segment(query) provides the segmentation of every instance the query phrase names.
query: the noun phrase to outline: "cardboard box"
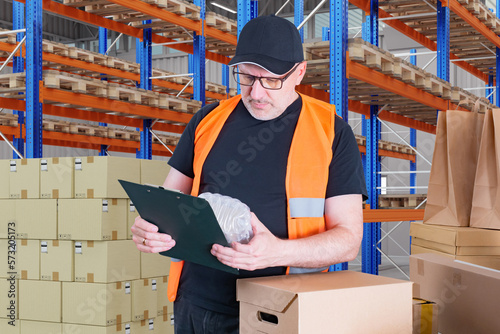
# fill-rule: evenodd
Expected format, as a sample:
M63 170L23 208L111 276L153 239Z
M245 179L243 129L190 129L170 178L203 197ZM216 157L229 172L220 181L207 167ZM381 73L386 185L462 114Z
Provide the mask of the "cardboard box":
M157 311L157 303L158 299L157 294L157 286L155 281L153 285L153 279L141 279L132 281L132 320L135 321L141 320L145 320L156 317Z
M39 169L40 159L17 159L13 160L10 160L9 187L9 197L15 199L36 199L40 198L40 176Z
M0 291L2 298L0 298L0 310L1 308L0 318L5 318L10 320L14 320L18 319L18 312L19 308L18 295L19 291L18 284L18 280L12 278L8 279L0 279Z
M173 303L168 300L167 288L168 286L168 276L161 277L152 278L156 284L157 290L157 316L161 316L166 315L173 312Z
M74 281L74 259L73 255L74 243L73 241L59 240L40 240L40 276L41 280L64 281Z
M4 160L0 160L0 199L6 199L10 198L10 160L8 160L2 159Z
M11 235L15 235L16 228L15 215L15 200L7 199L0 199L0 210L1 214L0 225L0 239L7 239ZM15 224L8 224L13 222Z
M424 224L416 222L412 222L410 226L410 236L442 244L454 246L463 246L500 247L500 231L496 230L491 230L469 227L461 227L445 226Z
M116 157L93 157L75 158L75 198L121 198L126 199L128 197L118 181L119 179L137 183L140 183L140 163L139 159Z
M62 318L62 322L76 324L102 326L113 326L131 321L131 294L130 282L100 283L62 282L62 303L63 307Z
M158 253L150 253L140 252L141 260L140 269L141 267L141 278L149 278L161 276L166 276L169 274L171 259L170 257L161 255Z
M500 270L500 256L466 256L454 255L414 245L411 245L411 254L424 254L429 253L447 257L461 261L486 267L493 269Z
M0 333L5 334L20 334L20 321L18 320L13 321L9 319L6 319L0 318Z
M438 331L442 333L467 334L496 333L500 327L500 318L497 311L500 307L500 271L490 269L454 260L450 258L434 254L410 255L410 278L414 283L414 297L432 301L438 305L439 310Z
M62 323L63 334L135 334L135 332L131 331L131 323L122 323L110 326L94 326L88 325L70 324Z
M413 298L413 334L438 334L438 308L436 303L418 298Z
M16 237L20 239L57 239L57 199L25 199L23 200L15 200L15 204Z
M140 165L141 173L140 171L141 176L140 181L141 184L146 184L158 186L162 186L163 185L168 174L171 168L166 161L154 160L150 160L140 159Z
M61 282L26 280L19 280L19 319L24 320L29 320L55 322L61 322Z
M20 320L21 330L21 334L62 334L62 323L47 322L41 321L36 321Z
M127 239L131 240L133 239L133 235L131 229L132 226L135 222L135 218L139 216L138 212L137 212L133 203L129 198L127 201Z
M7 239L0 239L0 255L4 260L0 264L0 278L9 278L13 273L17 273L18 264L17 259L17 249L16 245L18 241L14 239L11 240Z
M123 281L134 280L140 278L140 252L133 241L129 240L118 240L114 241L76 241L74 247L75 275L75 281L80 282L90 282L109 283Z
M69 157L59 158L55 157L51 158L40 159L40 198L74 198L74 157Z
M19 278L23 280L40 280L40 240L28 240L24 239L22 240L16 240L16 255L17 259L16 264L16 270L17 274L16 278Z
M135 321L131 323L131 333L136 334L145 334L162 333L162 334L165 332L159 332L156 327L155 324L157 322L155 318L150 319L138 321Z
M174 317L173 313L169 313L158 317L154 319L154 324L156 332L156 333L167 334L174 334Z
M59 239L80 240L121 240L126 239L126 199L60 199L58 211L59 217Z
M414 237L412 239L412 244L418 246L435 250L452 255L458 255L471 256L484 255L488 256L495 255L500 256L500 246L456 246L439 243Z
M240 303L240 333L329 333L335 328L336 333L412 333L412 282L349 271L336 272L239 279L237 283L237 299Z

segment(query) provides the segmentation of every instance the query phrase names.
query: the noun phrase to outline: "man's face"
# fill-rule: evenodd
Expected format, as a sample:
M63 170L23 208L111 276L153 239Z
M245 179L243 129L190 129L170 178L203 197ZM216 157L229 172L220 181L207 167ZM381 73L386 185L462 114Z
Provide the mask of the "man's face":
M300 83L305 73L306 67L306 62L299 64L293 73L284 81L281 89L277 90L264 89L257 79L252 86L246 86L240 85L242 98L244 105L253 117L260 120L270 120L275 118L282 114L291 103L297 99L298 95L295 91L295 86ZM275 75L256 65L250 64L241 64L237 66L239 72L259 77L281 78L287 75Z

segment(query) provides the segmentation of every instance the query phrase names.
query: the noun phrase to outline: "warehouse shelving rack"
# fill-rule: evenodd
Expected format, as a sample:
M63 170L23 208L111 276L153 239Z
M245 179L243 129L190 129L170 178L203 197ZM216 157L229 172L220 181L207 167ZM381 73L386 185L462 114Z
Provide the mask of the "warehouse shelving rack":
M204 1L196 0L194 4L200 7L199 18L191 19L139 0L110 0L109 2L143 14L141 28L136 27L50 0L26 0L26 23L22 22L23 2L14 1L14 30L26 27L26 49L17 53L13 64L15 72L22 72L26 65L26 102L16 99L0 97L0 107L19 111L19 127L0 126L3 133L13 138L14 147L23 149L23 138L26 138L26 158L42 157L42 136L44 144L98 149L105 155L104 145L148 159L153 155L168 155L160 144L152 144L151 128L160 131L180 133L191 116L184 113L49 88L40 83L42 79L43 61L51 62L139 82L143 89L150 89L154 85L180 91L186 87L179 84L151 78L151 43L173 43L170 47L193 55L194 87L185 89L201 102L205 99L204 65L206 59L226 64L236 43L236 35L206 25ZM365 228L363 247L363 271L377 274L380 261L377 245L380 238L380 225L372 222L422 220L424 210L377 210L380 165L379 156L380 123L378 119L412 128L411 145L415 146L415 129L435 134L435 122L419 120L408 114L399 114L396 109L381 108L354 100L348 96L348 77L423 105L431 110L464 109L457 104L350 59L347 50L347 14L349 2L368 13L363 36L372 45L377 45L379 19L388 19L385 23L433 51L437 51L439 78L449 81L450 60L468 72L493 86L500 81L497 71L485 72L458 56L455 48L450 54L450 13L462 19L471 30L477 32L496 48L495 69L499 58L500 38L483 22L476 18L465 6L474 0L434 0L437 8L437 35L434 39L401 19L394 19L389 7L399 1L381 1L373 0L330 1L329 59L327 87L321 90L308 85L300 85L299 91L335 104L339 113L347 119L347 110L352 110L366 117L366 178L370 196L364 216ZM42 51L41 15L45 10L141 39L139 63L142 71L138 74ZM58 106L49 104L43 105L43 114L142 128L140 143L123 140L53 132L42 130L42 100L48 98L71 105L76 99L86 109ZM150 19L158 19L194 33L192 45L155 33ZM257 15L257 1L239 0L238 5L238 34L245 22ZM295 0L295 24L299 25L304 19L303 0ZM385 152L386 156L406 159L415 162L415 154L404 155ZM204 50L208 39L219 42L220 54L216 49ZM0 41L0 51L13 52L16 46ZM228 88L229 74L227 66L223 66L223 82ZM119 110L122 114L102 113L87 109ZM207 93L212 99L224 99L227 94ZM173 123L153 122L154 118L165 120ZM500 90L496 89L496 102L500 101ZM331 269L344 269L344 264ZM19 33L17 39L19 43L23 34ZM24 66L22 54L27 61Z

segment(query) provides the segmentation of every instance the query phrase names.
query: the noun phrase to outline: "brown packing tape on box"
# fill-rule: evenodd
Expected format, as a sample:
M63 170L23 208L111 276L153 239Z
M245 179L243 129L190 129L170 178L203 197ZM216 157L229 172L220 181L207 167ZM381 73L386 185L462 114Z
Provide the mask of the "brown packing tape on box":
M59 198L59 189L53 189L52 192L52 198L56 198L55 199Z
M92 248L94 247L94 241L87 241L87 247Z
M28 271L26 270L22 270L21 273L21 279L26 280L27 280L28 276Z
M121 284L123 283L119 282L116 282L116 289L119 290L121 289Z
M52 275L52 280L55 281L59 281L59 272L53 272Z
M28 163L28 159L21 159L21 165L27 165Z
M87 273L87 283L94 283L94 273Z
M87 189L87 198L94 198L94 189Z
M54 247L58 247L59 245L59 240L53 240L52 243L53 248Z
M21 199L27 199L28 197L28 191L26 189L22 189L21 192Z
M94 163L94 157L92 156L88 156L87 159L87 163Z
M118 240L118 231L114 230L112 232L112 238L110 239L114 240Z
M55 164L59 164L59 158L58 157L54 157L53 159L52 157L52 163Z

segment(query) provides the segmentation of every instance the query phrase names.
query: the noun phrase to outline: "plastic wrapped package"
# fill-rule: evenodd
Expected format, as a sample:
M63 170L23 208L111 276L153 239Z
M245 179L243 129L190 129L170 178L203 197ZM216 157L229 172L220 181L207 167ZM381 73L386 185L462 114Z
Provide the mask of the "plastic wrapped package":
M237 242L245 244L249 242L253 236L253 232L251 224L251 216L249 207L237 199L218 194L208 193L199 194L199 198L203 198L208 201L216 217L228 243Z

